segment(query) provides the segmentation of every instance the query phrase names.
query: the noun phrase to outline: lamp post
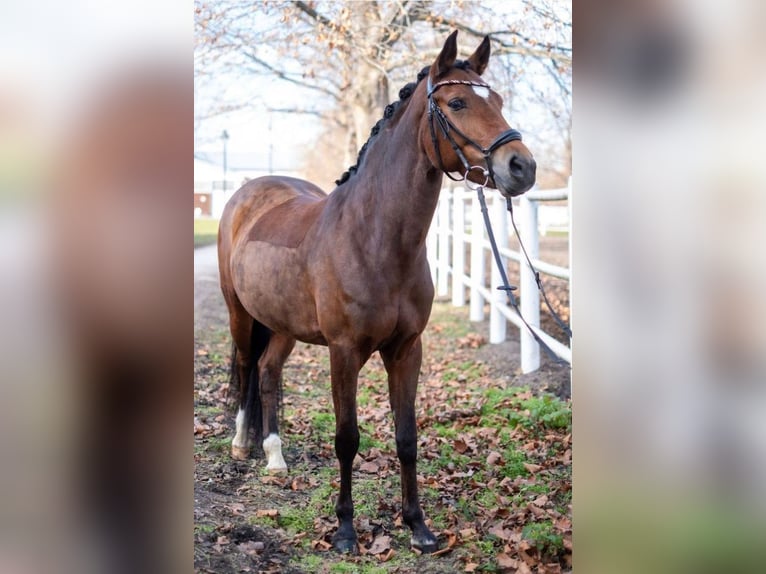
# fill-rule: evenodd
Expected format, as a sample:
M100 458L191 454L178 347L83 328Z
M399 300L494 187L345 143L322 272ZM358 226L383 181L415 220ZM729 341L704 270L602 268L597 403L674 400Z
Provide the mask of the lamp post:
M272 131L273 127L273 114L274 113L270 112L268 118L269 149L268 162L268 167L269 175L273 175L273 135Z
M224 200L226 199L227 183L227 142L229 138L228 132L224 129L221 135L221 138L223 142L223 190Z

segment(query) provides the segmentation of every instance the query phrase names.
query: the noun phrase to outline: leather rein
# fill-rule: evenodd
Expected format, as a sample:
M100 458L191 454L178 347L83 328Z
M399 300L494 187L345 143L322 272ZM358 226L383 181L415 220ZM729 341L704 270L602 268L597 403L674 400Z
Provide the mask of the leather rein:
M517 299L512 292L518 288L509 284L506 271L499 252L491 225L483 190L490 178L495 182L491 159L491 155L496 149L509 142L522 140L521 132L514 129L509 129L500 134L486 149L466 135L452 123L433 98L433 94L440 88L446 85L467 85L490 89L489 85L482 83L465 80L446 80L433 84L429 75L427 82L428 118L432 143L439 162L439 169L454 181L463 181L466 187L477 192L485 225L495 261L499 271L503 285L496 287L506 293L510 304L535 340L550 356L557 363L566 364L542 339L532 326L523 318ZM539 273L534 267L520 238L513 215L512 201L510 197L506 199L512 225L527 263L534 274L538 289L554 319L565 334L571 339L572 333L569 327L552 308L542 284ZM451 146L466 170L461 178L453 177L444 167L435 126L438 126L441 133ZM486 163L486 168L477 165L472 166L451 133L456 134L481 153ZM469 183L468 176L474 170L480 170L486 179L483 183L473 186Z

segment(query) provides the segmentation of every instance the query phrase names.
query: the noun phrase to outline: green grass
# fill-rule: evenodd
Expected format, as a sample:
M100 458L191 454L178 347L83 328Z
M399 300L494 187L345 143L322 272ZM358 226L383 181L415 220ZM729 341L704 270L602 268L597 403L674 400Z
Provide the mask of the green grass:
M313 521L315 514L314 510L307 505L300 508L288 506L283 507L280 511L277 519L279 526L283 528L292 536L303 532L307 532L313 529Z
M218 220L214 219L203 219L194 219L194 248L216 243L218 230Z
M208 440L206 450L209 452L218 452L227 455L230 451L231 447L232 437L213 437Z
M329 572L333 574L357 574L359 571L358 565L353 563L339 562L331 566Z
M511 444L503 451L503 466L500 470L500 473L504 476L512 479L518 477L524 477L528 475L528 472L524 466L524 463L528 461L524 452L515 448L515 445Z
M304 556L298 561L291 562L302 571L309 572L319 572L322 566L325 561L324 557L313 554L309 554Z
M311 418L313 429L313 433L319 442L331 442L334 440L335 428L335 420L334 413L330 412L311 412Z
M562 430L571 429L572 414L570 405L554 396L549 394L524 399L520 399L516 396L525 389L519 388L509 388L505 389L489 389L485 395L485 402L482 407L482 415L485 419L484 424L500 428L522 425L528 428L547 429L558 429Z
M218 415L223 414L224 410L220 405L198 405L195 410L196 414L203 416L209 417L213 417Z
M365 421L359 421L360 442L359 449L359 453L365 453L374 448L385 449L387 445L379 440L375 438L376 429L372 423Z
M524 526L522 533L523 538L534 544L540 551L544 555L555 556L563 550L563 540L562 536L555 533L551 521L545 521L536 523L530 523Z
M518 402L522 409L529 412L527 425L532 426L537 422L548 429L566 429L571 427L571 409L568 405L552 395L546 394L539 397L534 397Z

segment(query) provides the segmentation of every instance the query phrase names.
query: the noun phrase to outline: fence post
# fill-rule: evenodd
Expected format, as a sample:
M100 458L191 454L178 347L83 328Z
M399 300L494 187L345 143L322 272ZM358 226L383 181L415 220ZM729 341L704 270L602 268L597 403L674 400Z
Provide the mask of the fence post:
M461 187L455 187L453 192L452 259L452 306L461 307L465 305L465 287L463 283L463 279L465 268L465 247L464 240L465 212L464 189Z
M492 294L492 299L490 309L490 330L489 343L500 343L505 341L506 337L507 321L498 308L499 305L505 305L507 297L504 291L496 289L503 283L497 265L493 263L492 265L490 290ZM497 192L493 195L490 215L497 245L500 250L508 248L509 240L506 205L505 199ZM507 260L501 256L502 264L507 270Z
M444 188L441 192L438 208L439 212L438 251L437 296L446 296L449 291L449 279L448 275L449 271L450 255L449 245L450 235L450 208L451 188Z
M520 266L520 303L521 313L531 326L540 327L540 300L534 273L523 257ZM527 250L529 256L532 260L539 258L538 214L538 204L522 195L520 199L520 238ZM527 373L537 370L540 365L540 352L539 345L527 330L523 328L520 335L521 353L521 368L523 373Z
M471 321L478 322L484 320L484 299L478 288L484 286L485 265L484 252L484 226L479 202L474 194L470 193L471 205L471 238L470 261L470 313L469 317Z

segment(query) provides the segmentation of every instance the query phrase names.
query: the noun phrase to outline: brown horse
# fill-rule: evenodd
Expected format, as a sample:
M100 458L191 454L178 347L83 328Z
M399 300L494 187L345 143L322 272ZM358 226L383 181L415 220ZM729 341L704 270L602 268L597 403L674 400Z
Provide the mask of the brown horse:
M535 161L502 116L502 99L480 79L491 55L488 37L466 61L457 61L456 32L452 32L436 60L400 92L400 100L390 106L361 151L356 165L343 175L331 195L306 181L285 177L264 177L248 182L231 197L221 218L218 244L221 285L230 315L230 327L234 342L233 375L241 384L241 402L231 456L246 459L252 444L248 433L253 425L264 450L269 471L286 471L277 425L282 368L297 340L329 346L332 394L336 425L335 448L340 465L340 491L336 506L339 527L332 541L339 551L357 551L351 490L352 466L359 444L356 401L358 372L373 353L379 351L387 371L390 402L394 417L397 454L401 465L403 519L412 531L412 545L428 553L437 549L437 541L424 522L417 491L416 464L417 450L415 400L422 354L421 337L429 318L434 292L426 256L425 239L437 202L443 173L457 172L474 182L496 188L508 198L527 191L535 181Z

